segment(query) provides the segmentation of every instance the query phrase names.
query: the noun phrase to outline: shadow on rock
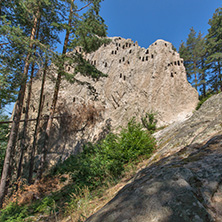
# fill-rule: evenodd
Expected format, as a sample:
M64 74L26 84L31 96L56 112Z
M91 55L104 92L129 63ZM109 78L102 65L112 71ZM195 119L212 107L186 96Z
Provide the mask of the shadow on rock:
M222 135L218 135L209 140L206 144L193 144L184 148L175 154L163 159L140 171L135 177L134 181L124 187L116 196L116 197L96 213L86 220L88 222L142 222L168 221L173 222L180 221L191 221L195 222L202 221L221 221L222 215L221 209L222 193Z

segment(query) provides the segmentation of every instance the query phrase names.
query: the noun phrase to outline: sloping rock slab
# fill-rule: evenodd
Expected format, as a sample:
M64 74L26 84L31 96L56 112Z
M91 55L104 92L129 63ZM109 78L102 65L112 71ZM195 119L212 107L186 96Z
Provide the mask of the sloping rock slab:
M215 135L222 134L222 93L215 95L210 98L203 104L199 110L195 111L193 115L187 120L182 122L178 122L171 125L163 130L156 133L155 136L158 142L159 147L156 153L152 157L149 161L155 160L159 160L167 156L169 156L177 152L185 146L197 143L202 143L206 142Z
M85 221L89 222L165 222L183 221L189 222L222 221L222 169L222 135L217 135L204 144L192 144L182 149L178 152L159 161L144 169L137 174L133 182L127 185L117 194L115 198L95 214Z

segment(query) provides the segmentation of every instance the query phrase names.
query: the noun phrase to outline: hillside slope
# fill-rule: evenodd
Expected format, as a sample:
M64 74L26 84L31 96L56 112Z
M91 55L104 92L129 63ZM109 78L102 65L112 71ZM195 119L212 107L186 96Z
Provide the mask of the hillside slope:
M169 221L171 222L176 221L196 222L203 221L222 221L222 129L222 93L212 97L204 103L200 110L196 111L192 117L183 123L172 125L156 135L159 141L160 148L150 160L146 168L137 173L132 182L128 184L122 189L118 193L109 203L85 221L90 222L120 222L125 221L129 222L134 221L146 222Z

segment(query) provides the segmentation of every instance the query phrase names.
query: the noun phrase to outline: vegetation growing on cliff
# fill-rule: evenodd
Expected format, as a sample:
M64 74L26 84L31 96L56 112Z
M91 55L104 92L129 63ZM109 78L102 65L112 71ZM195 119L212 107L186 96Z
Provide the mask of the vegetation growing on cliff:
M16 202L9 205L3 210L0 216L0 220L5 221L22 221L23 219L33 215L43 214L45 216L50 216L54 218L58 213L68 213L75 212L77 210L80 203L87 195L88 201L100 196L109 185L110 184L114 185L126 174L128 169L143 159L146 159L150 157L154 150L156 145L155 140L148 130L144 130L141 124L136 123L135 119L132 119L126 128L123 128L119 134L109 133L106 138L95 144L90 143L85 145L82 152L77 155L70 156L69 158L52 169L49 177L59 178L65 181L65 176L69 178L68 184L58 191L49 196L41 197L41 200L37 200L29 204ZM20 193L20 201L27 192ZM79 215L79 222L81 218L84 219L84 215Z

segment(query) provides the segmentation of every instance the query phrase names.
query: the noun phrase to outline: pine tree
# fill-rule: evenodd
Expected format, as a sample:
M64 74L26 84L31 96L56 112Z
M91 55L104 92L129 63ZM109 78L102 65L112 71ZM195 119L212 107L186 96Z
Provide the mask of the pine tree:
M20 65L21 70L20 71L20 88L18 94L18 98L14 110L13 122L12 122L10 134L5 157L1 180L0 189L0 208L6 193L6 181L8 176L10 165L11 155L15 149L16 142L19 126L25 93L26 89L26 83L28 79L28 75L29 67L30 63L36 59L33 57L34 49L34 45L37 44L43 46L40 42L35 40L35 37L38 23L40 18L47 20L48 16L48 10L55 9L59 5L57 1L50 1L45 0L37 1L34 0L30 1L18 1L20 0L13 2L14 4L11 9L9 4L9 6L3 3L1 6L8 6L8 10L4 10L5 14L1 19L2 24L0 32L1 36L3 36L4 43L7 47L10 46L12 50L15 49L14 53L15 57ZM6 67L7 60L2 61L5 62L4 67ZM16 53L20 50L23 53ZM8 63L9 67L12 63ZM29 33L28 37L26 33Z
M209 84L210 84L212 90L218 92L219 90L222 91L222 28L221 30L222 24L222 8L218 8L213 15L212 19L209 20L210 30L209 28L208 33L206 37L207 57L207 64L211 72L209 80Z
M207 85L207 74L206 57L206 40L202 33L200 31L197 37L196 52L197 50L199 58L198 63L198 76L199 84L198 84L200 92L201 92L202 97L206 97Z
M60 30L58 27L50 25L55 21L60 22L64 19L57 16L63 11L63 5L57 5L55 0L54 5L52 4L45 5L40 19L39 20L38 28L36 36L37 43L36 41L35 49L34 58L36 58L37 53L39 58L38 64L43 64L36 71L43 69L43 78L44 78L43 82L45 82L47 66L53 58L54 54L55 54L52 50L48 50L48 47L54 48L54 45L59 42L58 35L57 35ZM28 89L28 95L26 103L25 114L25 119L21 137L20 148L21 152L20 153L19 164L17 170L17 180L20 177L24 152L29 148L26 144L26 139L28 123L29 113L29 109L31 98L32 85L34 74L35 65L36 61L32 61L31 75L29 80ZM32 175L34 160L35 149L37 136L37 132L39 125L41 113L39 109L38 116L36 122L35 132L33 137L35 141L30 146L31 150L30 154L29 173ZM41 89L41 93L39 103L42 110L42 101L43 97L44 83ZM47 20L43 18L47 16ZM56 9L52 9L53 6ZM28 179L28 180L30 184L30 180Z
M55 63L58 68L58 72L56 81L54 91L49 117L47 123L43 148L43 153L37 175L37 179L41 179L43 173L47 165L46 159L48 150L49 139L52 125L53 117L55 112L62 76L71 77L65 72L64 68L65 62L69 61L70 59L66 54L69 48L69 46L73 48L75 46L81 46L83 51L87 52L94 51L105 42L101 37L106 37L106 27L103 20L99 15L99 12L101 0L95 0L81 1L87 3L84 7L79 9L78 5L74 4L74 0L71 2L67 1L70 3L70 8L66 26L64 25L66 33L63 48L62 54ZM102 73L98 71L93 69L83 58L81 54L77 53L74 58L74 60L77 64L76 70L74 74L79 71L84 75L90 75L93 77L98 78ZM86 8L88 8L87 12L82 15L77 14ZM90 67L92 72L84 72L86 68ZM74 77L74 75L71 76Z
M185 42L182 41L179 48L179 53L181 57L182 59L183 57L185 68L186 68L187 78L190 82L192 77L190 70L189 71L190 66L189 68L190 57L188 49Z
M188 79L191 83L196 89L200 88L200 89L205 96L206 92L206 65L205 67L206 54L205 39L201 33L197 35L196 31L192 28L191 27L186 43L182 42L179 49L180 56L184 59L184 64L186 68L187 74Z
M29 60L31 56L31 52L29 52L26 57L24 62L24 66L21 84L20 88L17 102L15 106L14 116L9 139L7 147L6 152L2 174L0 188L0 207L2 206L4 195L5 197L6 187L6 182L9 170L10 164L11 153L15 147L19 125L23 103L25 93L27 77L30 62L29 61ZM38 20L40 16L40 11L38 10L35 14L34 18L32 32L31 30L30 41L29 45L30 51L33 47L33 42L36 30Z
M39 104L37 117L34 134L33 137L33 142L31 146L30 159L29 166L28 183L30 184L32 183L33 171L34 165L34 161L36 150L37 136L39 128L40 120L43 108L44 92L44 88L46 77L46 75L48 67L48 59L46 58L43 70L42 80L40 96L39 100Z
M194 29L192 27L188 36L187 43L186 43L189 54L189 63L188 65L189 75L194 76L193 82L193 86L197 89L198 83L197 77L198 73L198 63L199 57L198 52L196 48L197 41L196 40L196 33Z

